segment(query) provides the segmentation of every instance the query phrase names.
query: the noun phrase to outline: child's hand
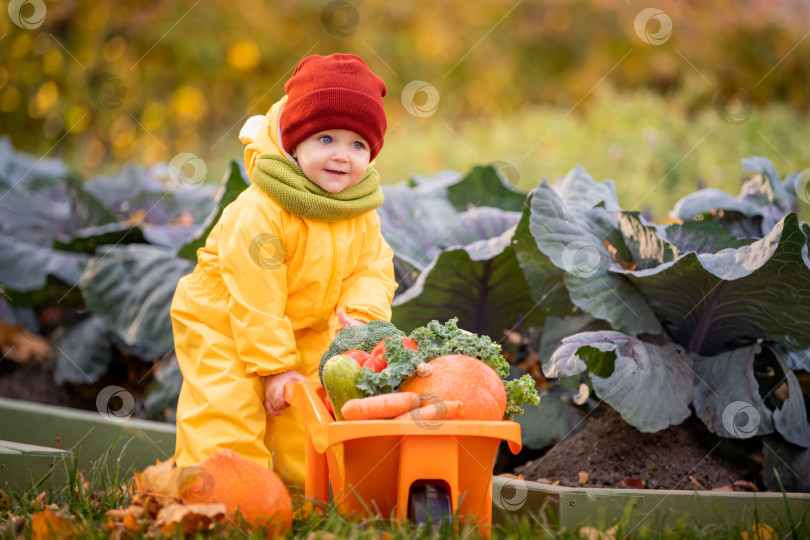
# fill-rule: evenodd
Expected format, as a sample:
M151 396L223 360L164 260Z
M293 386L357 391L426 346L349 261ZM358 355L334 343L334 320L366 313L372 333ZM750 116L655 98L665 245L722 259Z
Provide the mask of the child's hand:
M347 316L342 308L338 308L336 312L339 323L342 329L352 326L360 325L365 324L364 322L356 319L352 319Z
M265 377L265 404L268 414L275 416L281 415L283 409L290 407L284 398L285 385L292 382L308 380L294 369L279 373Z

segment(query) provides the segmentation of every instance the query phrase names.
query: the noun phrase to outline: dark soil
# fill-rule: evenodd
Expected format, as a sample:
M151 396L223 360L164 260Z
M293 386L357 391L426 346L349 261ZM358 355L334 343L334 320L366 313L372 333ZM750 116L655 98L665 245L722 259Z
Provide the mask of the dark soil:
M543 456L514 469L515 474L521 474L527 480L551 483L558 481L561 486L614 488L643 487L636 482L623 480L631 478L642 479L645 488L690 490L695 489L710 489L734 485L735 481L744 480L745 471L720 457L720 444L701 433L702 424L693 418L657 433L642 433L625 422L617 412L610 410L593 420L582 430L556 445ZM587 473L587 481L580 483L580 471Z
M94 410L94 406L89 403L87 399L77 394L67 387L60 387L55 382L51 371L46 362L31 362L21 365L7 359L0 362L0 397L17 399L46 404L82 409Z

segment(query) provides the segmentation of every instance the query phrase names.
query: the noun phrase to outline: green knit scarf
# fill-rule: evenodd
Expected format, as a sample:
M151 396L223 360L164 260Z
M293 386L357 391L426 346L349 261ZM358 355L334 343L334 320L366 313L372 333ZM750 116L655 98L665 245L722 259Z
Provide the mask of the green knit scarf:
M262 154L257 157L251 180L281 205L285 209L294 214L308 219L331 222L354 218L383 205L383 193L379 183L379 174L374 167L369 167L363 179L355 185L336 193L328 192L307 178L298 166L285 157L275 154Z

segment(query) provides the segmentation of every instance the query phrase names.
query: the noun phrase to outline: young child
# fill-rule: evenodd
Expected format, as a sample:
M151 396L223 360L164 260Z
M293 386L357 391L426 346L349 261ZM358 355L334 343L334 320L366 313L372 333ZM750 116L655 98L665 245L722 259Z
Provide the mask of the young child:
M394 279L393 252L381 235L377 209L384 199L373 161L382 147L386 126L383 99L386 85L355 54L305 57L285 86L286 95L268 111L254 135L249 121L239 137L246 143L245 162L252 184L226 208L201 249L193 273L180 279L171 308L176 354L184 377L177 408L177 465L195 465L219 448L230 448L243 457L275 470L289 483L304 484L305 425L301 414L284 401L284 385L299 380L316 380L320 358L341 327L377 320L391 320L390 304L397 286Z

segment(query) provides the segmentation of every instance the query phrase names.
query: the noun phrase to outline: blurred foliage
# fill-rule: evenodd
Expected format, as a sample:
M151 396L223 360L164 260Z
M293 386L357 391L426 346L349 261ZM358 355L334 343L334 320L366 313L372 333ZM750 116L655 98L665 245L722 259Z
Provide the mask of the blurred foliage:
M390 184L420 172L442 170L465 171L476 165L492 163L517 187L530 191L544 177L552 181L566 175L573 165L579 162L596 180L614 179L619 198L627 209L642 211L648 216L663 222L676 200L702 187L716 188L731 193L738 192L742 183L739 161L728 156L766 155L783 176L810 167L810 123L785 104L777 103L753 109L745 122L738 124L726 122L712 109L703 109L690 114L686 89L666 98L648 90L620 93L607 86L593 92L592 107L587 118L572 114L562 107L538 105L516 114L454 123L404 123L391 133L377 163L381 176ZM801 205L798 212L803 219L810 220L810 205Z
M47 1L40 27L33 19L38 0L22 4L18 15L33 28L23 29L8 16L0 17L0 131L10 134L16 147L37 154L59 154L84 177L118 170L123 160L149 165L188 151L202 157L209 165L209 179L220 179L230 159L239 157L238 128L249 115L264 113L283 93L283 86L297 62L307 54L329 54L336 51L360 54L388 85L387 109L390 132L387 146L415 143L423 130L441 130L462 121L482 121L494 117L520 117L527 106L557 106L549 111L549 135L530 155L538 163L561 142L559 129L572 119L612 113L611 103L598 102L598 90L607 84L621 91L644 88L666 96L679 95L678 113L688 118L697 111L729 106L729 96L737 96L733 107L757 111L768 103L781 102L802 113L810 107L810 90L802 82L810 75L807 4L799 1L729 0L664 2L657 6L672 23L672 30L658 46L644 41L667 31L660 18L650 19L639 34L634 24L642 8L620 0L588 0L515 3L511 0L446 1L424 5L380 0L191 2ZM441 97L434 115L421 118L410 116L402 102L402 90L415 79L431 84ZM454 136L446 131L433 150L432 169L399 168L389 172L393 183L413 172L431 173L440 168L460 168L445 161ZM735 149L732 155L762 154L771 147L755 138L758 148ZM541 131L522 124L513 130L531 140ZM580 153L559 167L560 174L583 159ZM417 106L430 96L417 91L412 106ZM405 140L397 132L416 134ZM695 169L712 171L705 163Z

